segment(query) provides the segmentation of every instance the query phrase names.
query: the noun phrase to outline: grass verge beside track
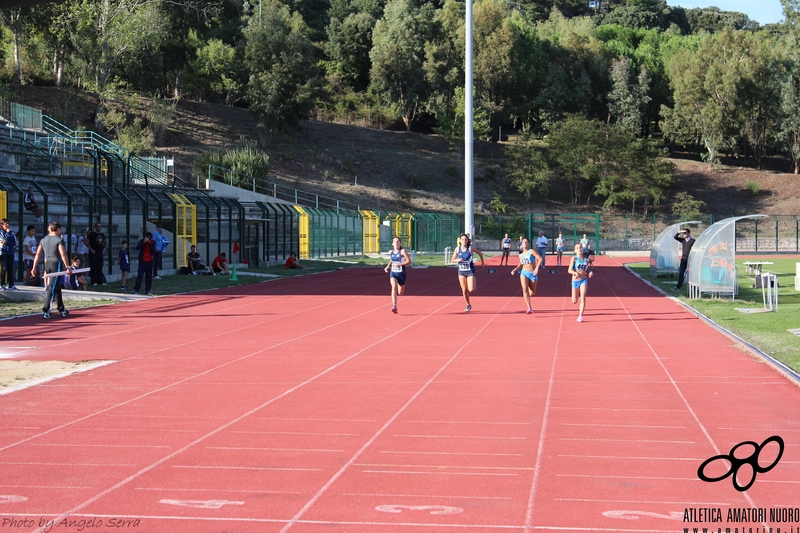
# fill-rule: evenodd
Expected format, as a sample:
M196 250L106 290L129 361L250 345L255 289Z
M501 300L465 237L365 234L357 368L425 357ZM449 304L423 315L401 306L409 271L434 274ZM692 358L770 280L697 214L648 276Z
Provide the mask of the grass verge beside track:
M689 300L684 294L679 296L682 301L706 316L719 325L737 335L754 346L800 373L800 338L787 331L789 329L800 328L800 293L794 290L794 279L796 258L788 259L770 257L765 259L774 263L768 267L770 272L778 275L779 291L779 303L777 312L770 312L750 314L738 312L736 308L762 308L762 290L753 288L754 278L746 273L746 267L742 264L752 258L737 260L739 276L739 293L736 300L707 298L699 300ZM633 263L628 265L631 269L643 278L666 291L675 285L675 278L650 278L649 263Z

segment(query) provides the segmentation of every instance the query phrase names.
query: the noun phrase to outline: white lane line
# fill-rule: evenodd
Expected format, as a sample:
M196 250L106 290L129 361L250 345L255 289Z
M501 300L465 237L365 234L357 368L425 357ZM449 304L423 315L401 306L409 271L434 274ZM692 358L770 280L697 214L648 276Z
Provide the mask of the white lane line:
M468 470L502 470L525 471L530 471L534 468L526 467L485 466L479 465L449 465L403 464L370 464L354 463L353 466L362 467L404 468L415 468L445 470L457 469Z
M312 432L299 432L277 431L232 431L232 433L237 434L248 434L263 435L267 434L286 435L300 435L323 436L358 436L361 434L346 433Z
M628 428L641 429L639 428L652 429L687 429L687 426L675 426L653 425L641 425L619 424L607 424L585 423L563 423L562 421L561 425L568 426L591 427L605 427Z
M469 499L503 500L512 500L513 498L509 497L487 496L446 495L407 494L389 493L341 493L345 496L363 497L367 496L372 497L400 497L423 498L450 499L456 500Z
M166 456L122 480L69 510L62 513L54 519L56 522L83 509L134 480L151 471L200 443L218 434L307 385L335 370L373 347L397 336L433 315L440 310L452 304L448 303L434 311L416 320L410 324L365 347L315 375L254 408L233 419ZM227 363L164 387L162 389L167 389L189 380L209 373L272 348L285 344L292 341L285 341L271 347ZM298 336L297 339L304 338L357 318L386 307L382 305L339 322L316 330L312 332ZM135 398L86 417L90 417L100 413L134 401ZM47 533L44 528L39 527L34 533ZM149 396L157 391L152 391L139 397ZM62 426L73 425L74 421Z
M470 472L442 472L420 471L381 470L362 470L363 473L369 473L390 474L395 475L399 474L406 475L446 475L469 476L492 476L515 477L519 474L507 473Z
M342 449L309 449L287 448L252 447L233 447L209 446L205 449L224 450L231 450L242 451L246 450L267 451L279 451L302 452L312 452L335 453L342 453L346 451Z
M664 505L662 504L679 505L683 505L693 507L716 506L731 506L731 502L726 502L722 503L718 502L679 501L659 501L637 500L611 499L568 498L553 498L558 501L574 501L598 503L626 503L647 504Z
M57 447L78 447L83 448L90 447L113 448L137 448L135 449L144 448L170 448L170 446L164 445L135 445L113 444L71 444L63 443L59 444L53 443L33 443L32 446Z
M588 458L593 459L615 459L638 460L654 461L658 460L675 461L696 461L698 464L705 460L705 458L696 458L690 457L686 458L676 457L649 457L627 456L594 455L570 454L559 454L558 457Z
M259 471L323 471L323 469L303 468L281 467L267 467L245 466L219 465L172 465L172 468L185 469L196 469L219 470L236 470Z
M664 373L672 384L675 391L696 423L699 428L705 436L717 456L721 454L719 447L691 405L677 382L669 371L664 363L662 358L657 352L643 333L639 326L607 279L604 276L603 279L636 330L656 361L662 369ZM741 494L753 508L757 507L751 496L746 492L742 492ZM766 523L762 523L763 527L767 527Z
M691 477L687 478L683 477L653 476L610 475L580 474L556 474L557 477L572 477L583 478L600 479L598 478L607 479L635 479L658 480L663 480L686 481L697 482L697 477Z
M431 455L444 455L467 456L485 456L522 457L524 454L498 453L489 453L467 452L455 452L433 451L396 451L382 450L378 453L393 454L408 454Z
M53 466L76 467L96 467L100 468L117 467L134 467L138 465L132 464L96 463L67 463L45 462L2 461L0 465L18 466L19 465L42 466Z
M558 440L571 441L605 442L628 442L651 443L683 444L696 444L696 441L683 441L661 440L632 439L616 439L594 438L583 438L561 437Z
M288 421L308 421L331 422L344 422L348 423L357 422L369 422L373 423L378 421L377 420L371 419L336 419L306 418L296 418L274 417L253 417L253 420L265 420Z
M543 410L542 422L536 456L535 468L528 499L524 524L524 532L530 532L533 527L532 522L536 495L542 466L545 438L548 424L555 379L556 364L558 360L561 336L563 329L567 298L569 295L565 293L563 300L561 314L556 339L548 382L547 392L545 398L545 404Z
M270 346L228 361L207 370L152 390L114 405L72 420L21 440L0 447L0 452L60 430L65 428L133 403L156 394L208 375L219 370L254 357L270 350L322 332L383 308L385 306L378 306L362 313L307 333L298 336L294 338L279 342ZM306 381L299 384L273 399L270 402L319 378L350 358L346 358L328 369ZM141 428L128 428L127 431L141 431ZM83 428L92 431L109 428ZM78 427L72 427L71 431L83 429ZM261 408L256 408L253 413ZM269 402L261 406L267 406ZM227 424L221 427L228 427Z
M510 298L503 307L496 313L469 339L460 347L428 381L371 437L319 490L292 518L279 533L285 533L302 518L302 517L327 491L344 473L408 408L451 364L499 315L511 301ZM494 475L508 475L506 474L490 474ZM441 309L452 304L444 305ZM508 474L515 476L517 474Z
M532 424L529 422L497 422L475 421L439 421L412 420L402 422L404 423L422 423L441 424L486 425L523 425L528 426Z
M584 411L603 411L626 412L663 412L686 413L688 409L654 409L632 408L604 408L598 407L574 406L552 406L552 409L577 410Z
M280 494L297 495L303 493L296 491L282 491L260 490L236 489L202 488L163 487L134 487L133 490L163 492L192 492L215 493L241 493L264 494Z
M64 490L82 490L93 489L96 487L88 486L72 486L50 485L22 485L4 484L0 484L0 488L20 488L41 489Z
M444 439L448 438L461 439L480 439L503 440L527 440L527 437L496 436L480 436L458 435L425 435L403 434L395 434L394 437L417 438L425 438Z

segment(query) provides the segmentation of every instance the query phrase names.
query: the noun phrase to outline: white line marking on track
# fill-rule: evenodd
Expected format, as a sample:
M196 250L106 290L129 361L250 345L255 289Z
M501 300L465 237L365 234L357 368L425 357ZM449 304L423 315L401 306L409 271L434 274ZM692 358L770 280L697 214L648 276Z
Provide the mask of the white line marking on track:
M695 461L700 463L706 459L702 458L661 457L649 457L627 456L592 455L572 454L558 454L559 457L589 458L594 459L621 459L640 460L653 461L657 460L676 461Z
M468 456L485 456L522 457L524 454L496 453L488 453L466 452L455 452L433 451L394 451L382 450L378 453L395 454L409 454L432 455L445 455Z
M371 419L331 419L309 418L296 418L274 417L253 417L254 420L267 420L290 421L312 421L335 422L345 422L349 423L354 422L369 422L373 423L378 421L377 420Z
M82 463L58 463L36 462L24 462L21 461L17 462L0 462L0 465L21 465L44 466L56 466L79 467L98 467L102 468L113 467L134 467L138 465L134 464L114 464L104 463L100 464Z
M532 523L536 493L538 486L542 463L546 432L548 424L554 385L556 365L559 353L561 336L564 324L564 319L566 308L567 294L565 294L563 300L562 307L553 355L543 413L539 439L537 450L534 473L529 494L524 525L524 531L529 532L533 527Z
M359 314L288 340L282 341L257 351L226 362L204 371L169 384L149 391L136 397L73 420L10 444L0 447L0 452L81 422L95 417L123 406L128 405L140 400L199 378L242 361L250 359L269 350L294 342L332 328L383 308L385 306L379 306ZM261 406L254 409L243 416L257 411L279 398L315 380L331 371L358 354L361 351L330 367L321 373L289 389ZM88 430L107 429L109 428L87 428ZM74 431L83 428L73 428L70 430ZM224 424L221 428L226 428L229 424ZM129 428L131 432L137 429Z
M677 382L669 371L664 363L662 358L655 350L639 327L637 323L631 315L614 289L605 277L603 278L607 285L632 324L669 380L672 384L675 391L702 432L706 437L712 448L717 456L721 454L719 447L704 425L684 394ZM746 491L741 494L753 508L757 507L753 499ZM763 527L767 527L766 523L762 523Z
M496 436L481 436L459 435L425 435L403 434L395 434L394 437L419 438L429 438L442 439L446 438L465 439L479 439L502 440L527 440L527 437Z
M615 479L638 479L661 480L667 480L686 481L697 482L699 478L695 477L684 478L678 477L656 476L633 476L629 475L625 476L594 474L556 474L557 477L568 477L589 478L596 479L594 478Z
M258 434L256 435L265 434L288 435L301 435L324 436L358 436L361 434L345 433L315 432L299 432L277 431L234 431L231 433L240 434Z
M684 413L688 411L685 409L652 409L630 408L605 408L597 407L575 406L576 407L568 406L552 406L553 409L577 410L584 411L599 411L630 412L669 412Z
M365 497L363 496L378 497L401 497L424 498L451 499L459 500L464 499L475 499L498 500L512 500L513 498L508 497L486 496L445 495L406 494L367 493L342 493L342 495L346 496Z
M217 465L172 465L172 468L193 469L225 470L238 470L273 471L323 471L323 469L303 468L279 467L267 467L245 466Z
M501 473L473 472L446 472L442 471L438 472L424 471L411 471L389 470L363 470L362 473L398 474L409 475L407 474L416 475L449 475L472 476L492 476L515 477L519 474Z
M23 488L44 489L48 489L61 490L65 489L72 490L78 490L91 489L96 488L91 486L71 486L49 485L0 485L0 488Z
M181 448L142 469L56 517L56 522L79 511L154 469L193 447L242 421L270 405L324 376L350 361L371 348L393 338L451 304L449 303L425 316L348 356L324 370L256 407L233 419L212 431L200 437ZM227 366L235 362L246 359L270 349L293 341L284 341L270 347L240 358L233 360L201 373L166 386L157 390L164 390ZM298 336L293 340L298 340L313 335L380 309L384 309L384 304L370 310L306 334ZM86 416L85 418L89 418L155 393L155 390L138 397ZM64 427L70 426L78 421L71 422L44 432L40 436ZM44 528L39 528L32 533L45 533ZM36 437L31 437L12 445L30 440ZM1 451L12 446L5 446ZM420 392L428 385L426 384Z
M696 444L696 441L682 441L660 440L627 439L615 439L593 438L583 438L561 437L558 440L573 441L604 442L629 442L652 443L686 444Z
M322 452L339 453L346 451L342 449L309 449L287 448L252 447L232 447L210 446L205 449L228 450L247 450L270 451L279 451L302 452Z
M601 503L624 503L647 504L654 504L659 505L663 504L678 505L684 505L693 507L712 506L732 506L730 502L721 503L717 502L680 501L652 501L605 499L572 498L554 498L554 500L561 501L575 501Z
M406 410L451 364L467 347L474 340L485 330L511 301L510 298L507 303L496 313L442 365L431 378L373 435L320 489L292 518L279 533L285 533L302 518L302 517L327 491L344 473ZM438 308L440 310L452 304L452 302ZM509 475L507 474L487 474L491 475ZM424 319L419 319L415 324Z
M421 423L444 424L453 424L476 425L524 425L528 426L532 424L529 422L496 422L474 421L456 421L452 420L448 421L443 421L409 420L402 423Z
M403 510L416 511L430 511L430 514L435 515L444 515L459 514L463 512L463 509L459 507L436 505L425 505L421 506L409 505L399 505L394 504L390 505L382 505L375 508L378 512L394 513L398 514L403 512Z
M31 446L60 447L79 447L83 448L88 447L115 448L170 448L170 446L164 445L133 445L111 444L68 444L64 443L60 444L52 443L35 443Z
M302 494L301 492L293 491L282 491L260 490L232 489L206 488L192 488L170 487L136 487L132 490L167 492L189 492L232 493L243 493L266 494Z
M214 500L187 500L165 499L161 499L159 503L184 507L208 509L219 509L226 505L236 505L241 506L246 503L242 501Z
M28 500L28 498L24 496L16 495L4 495L0 494L0 504L14 503L18 503L23 502Z
M561 425L568 426L591 427L605 427L628 428L632 428L637 429L641 428L652 429L687 429L687 426L674 426L652 425L640 425L618 424L604 424L582 423L563 423L562 421Z

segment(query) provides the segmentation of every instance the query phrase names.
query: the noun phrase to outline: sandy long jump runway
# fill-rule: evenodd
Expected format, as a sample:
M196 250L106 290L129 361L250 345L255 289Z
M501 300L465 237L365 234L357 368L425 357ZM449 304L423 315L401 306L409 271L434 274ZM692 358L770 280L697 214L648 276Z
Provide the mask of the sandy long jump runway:
M238 288L75 311L67 320L43 323L37 316L3 322L1 344L28 347L19 357L43 360L109 359L115 363L0 397L0 531L292 532L599 531L680 532L692 528L799 531L800 509L800 389L686 311L634 278L612 259L600 258L597 274L591 282L585 323L576 323L577 310L569 300L566 265L542 276L532 315L525 315L517 277L501 266L494 275L480 270L472 312L464 315L454 269L412 269L398 316L389 312L388 280L381 269L353 269ZM735 490L731 477L712 483L698 479L699 465L747 440L760 444L775 435L783 442L781 459L744 491ZM777 457L779 445L775 439L760 451L746 444L738 450L740 486L752 477L751 459L763 470ZM705 471L716 478L731 468L720 459ZM783 522L769 521L776 508Z

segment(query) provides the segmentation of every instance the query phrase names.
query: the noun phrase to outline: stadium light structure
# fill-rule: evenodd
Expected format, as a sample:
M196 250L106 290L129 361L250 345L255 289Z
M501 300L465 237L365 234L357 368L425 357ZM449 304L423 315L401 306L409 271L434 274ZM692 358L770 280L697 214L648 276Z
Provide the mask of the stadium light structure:
M466 0L465 27L466 31L465 40L465 120L464 128L465 140L464 150L465 170L465 232L470 234L474 240L474 188L473 165L473 32L472 9L472 0Z

